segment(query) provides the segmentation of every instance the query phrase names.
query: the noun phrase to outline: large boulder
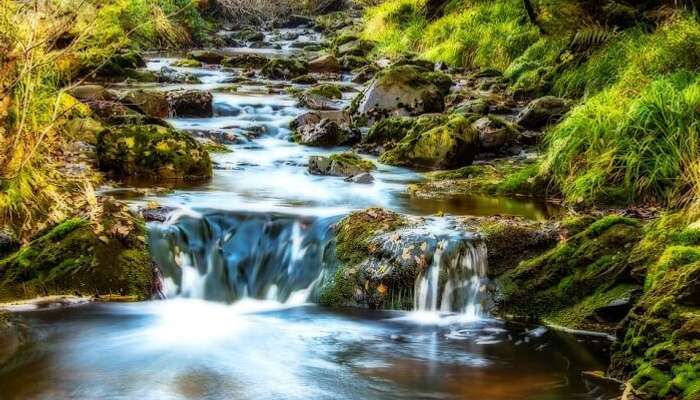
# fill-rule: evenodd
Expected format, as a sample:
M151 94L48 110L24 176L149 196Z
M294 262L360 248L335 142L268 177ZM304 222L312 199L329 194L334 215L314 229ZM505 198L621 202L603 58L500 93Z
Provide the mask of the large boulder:
M118 126L105 130L99 134L96 148L97 152L99 169L119 178L129 178L133 177L157 180L163 179L168 180L197 179L210 177L212 172L212 165L207 151L192 137L180 131L156 125L132 125L128 126Z
M532 101L518 114L517 123L521 126L530 129L539 129L549 124L558 122L570 108L570 102L565 99L552 96L546 96Z
M213 116L213 97L211 93L207 91L193 90L179 90L166 93L170 109L170 114L175 117L183 117L204 118Z
M479 140L479 144L481 151L496 153L507 153L511 148L517 144L518 138L518 132L502 119L491 116L486 116L478 119L472 123L472 127L478 134Z
M338 85L328 84L321 84L308 89L301 93L299 97L300 105L315 110L336 110L341 108L341 104L337 101L342 99L342 90Z
M270 79L279 80L291 79L308 73L308 64L304 61L296 59L272 59L263 68L261 72L263 76Z
M331 55L323 55L319 57L310 61L309 64L309 69L311 72L322 73L340 73L340 64L338 60L335 56Z
M170 111L170 107L166 93L158 91L135 90L131 90L124 95L121 99L121 101L130 107L134 108L142 113L151 117L160 118L165 118L169 116Z
M416 167L426 169L453 169L471 164L479 149L479 138L478 134L471 125L470 120L463 116L457 115L424 117L416 123L401 141L392 149L381 155L380 162L392 165Z
M376 168L370 160L363 159L356 154L348 152L349 153L334 154L328 157L322 156L311 156L309 159L308 171L314 175L320 175L346 177L351 177L366 173Z
M370 120L377 120L390 115L416 115L427 113L443 111L445 92L437 86L431 78L431 74L418 67L410 65L403 65L391 68L379 73L370 86L359 99L355 113Z
M307 124L297 129L294 134L293 138L297 143L310 146L329 147L344 145L350 145L356 143L359 139L359 134L355 131L342 126L336 122L328 119L323 119L315 124Z

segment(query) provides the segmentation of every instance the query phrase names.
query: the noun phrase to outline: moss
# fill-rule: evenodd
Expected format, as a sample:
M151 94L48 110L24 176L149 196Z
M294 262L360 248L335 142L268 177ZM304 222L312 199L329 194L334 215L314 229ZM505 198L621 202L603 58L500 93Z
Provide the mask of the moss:
M183 59L176 61L173 65L177 67L196 68L201 68L202 66L202 62L197 60L191 59Z
M272 59L265 64L261 72L266 78L278 80L291 79L304 75L308 73L308 64L304 61L296 59Z
M113 216L99 225L101 232L86 220L81 218L68 219L37 238L15 253L0 261L0 300L11 300L58 294L93 296L114 294L134 296L143 299L150 296L154 286L154 275L145 242L145 225L131 216L125 206L116 207L108 204L104 208Z
M384 145L394 143L400 141L415 125L415 119L406 117L390 117L381 120L373 125L372 126L367 134L362 139L363 144Z
M185 179L206 178L211 176L212 168L209 156L205 149L190 136L174 129L151 125L135 126L119 126L101 132L98 139L97 150L100 169L120 177L136 177L152 179Z
M342 165L348 165L353 167L358 168L364 171L371 171L377 168L372 161L367 159L362 158L356 154L351 152L344 152L346 153L333 154L329 156L330 160L341 164Z
M427 125L418 124L391 150L381 155L379 161L390 165L411 166L426 168L456 167L470 164L476 152L476 147L478 139L478 135L471 125L469 120L463 116L456 115L451 117L432 118ZM440 123L437 127L434 123Z
M596 310L609 304L614 301L623 298L630 297L640 288L636 285L632 284L621 284L606 290L597 290L590 295L582 299L572 306L561 309L544 316L544 319L548 322L561 326L574 329L604 330L610 330L609 326L602 325L597 325L596 318L594 314ZM571 276L561 280L556 290L562 292L566 292L575 279Z
M342 91L340 86L335 84L321 84L308 89L304 93L304 95L318 96L330 99L342 99Z
M323 288L320 294L319 303L324 306L333 307L343 306L350 303L353 298L355 285L352 278L352 271L347 269L341 268L334 275L328 283Z
M369 241L375 235L380 233L393 231L405 225L405 221L399 214L381 209L377 208L373 208L365 210L354 212L343 219L337 226L337 238L336 253L339 260L346 265L352 265L357 263L366 258L370 252L368 247Z

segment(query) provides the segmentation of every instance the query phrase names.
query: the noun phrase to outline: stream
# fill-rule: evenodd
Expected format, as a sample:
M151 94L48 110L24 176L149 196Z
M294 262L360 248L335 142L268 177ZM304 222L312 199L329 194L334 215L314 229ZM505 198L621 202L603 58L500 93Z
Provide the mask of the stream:
M183 88L211 90L214 95L214 118L172 118L167 121L184 131L224 132L238 138L227 153L213 153L214 177L206 183L173 186L172 192L129 199L135 206L152 202L178 209L167 222L149 224L152 256L163 269L165 300L128 304L92 304L21 313L40 340L23 350L13 364L0 371L0 399L523 399L612 399L619 393L583 378L581 371L605 369L608 343L602 338L578 336L536 326L521 325L492 318L478 310L476 297L485 274L485 251L471 237L455 235L440 216L428 220L441 255L415 285L415 311L375 311L356 309L327 309L315 305L320 282L338 267L333 254L332 225L351 211L374 206L423 217L438 214L489 216L499 214L543 220L556 211L542 201L481 196L423 200L406 195L407 185L424 179L418 172L379 164L372 185L354 184L335 177L309 175L307 157L344 151L300 146L290 141L289 122L306 111L284 89L292 83L254 78L237 86L236 92L221 91L240 69L171 67L198 76L202 83L181 85L129 85L152 90ZM300 52L274 32L267 32L266 40L279 48L226 48L225 53L256 53L271 57L290 57ZM448 267L450 291L466 290L467 295L437 294L437 276ZM147 68L156 71L177 61L177 55L151 55ZM339 78L354 90L343 95L346 105L362 87L349 82L350 75ZM317 32L282 30L301 34L296 41L319 41ZM122 189L105 189L118 196Z

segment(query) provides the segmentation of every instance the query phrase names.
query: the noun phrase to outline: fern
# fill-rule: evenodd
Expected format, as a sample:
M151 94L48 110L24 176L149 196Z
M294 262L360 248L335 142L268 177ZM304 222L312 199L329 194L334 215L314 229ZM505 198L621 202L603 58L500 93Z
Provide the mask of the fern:
M569 49L573 52L582 53L598 47L606 43L617 36L618 32L617 28L609 28L601 26L589 26L578 30L574 35L569 45Z

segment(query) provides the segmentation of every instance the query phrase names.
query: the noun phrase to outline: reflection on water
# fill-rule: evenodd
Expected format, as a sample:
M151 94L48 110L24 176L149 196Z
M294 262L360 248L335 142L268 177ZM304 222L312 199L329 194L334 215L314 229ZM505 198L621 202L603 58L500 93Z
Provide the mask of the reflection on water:
M171 300L142 304L95 304L73 308L30 313L23 315L40 337L38 342L23 353L12 369L0 371L0 391L5 399L49 399L68 398L91 399L420 399L608 399L614 396L581 379L581 369L602 369L600 343L586 342L542 328L529 329L492 320L473 320L447 319L440 323L419 323L401 312L329 311L311 306L291 308L274 302L246 300L230 306L196 300Z

